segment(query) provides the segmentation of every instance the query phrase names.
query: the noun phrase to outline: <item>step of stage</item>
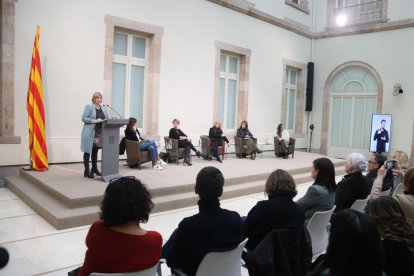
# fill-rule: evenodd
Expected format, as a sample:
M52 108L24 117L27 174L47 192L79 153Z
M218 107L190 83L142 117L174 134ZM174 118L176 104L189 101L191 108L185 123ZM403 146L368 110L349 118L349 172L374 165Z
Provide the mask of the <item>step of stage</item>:
M82 169L82 164L51 166L47 172L38 172L21 170L19 176L12 176L5 179L6 186L18 196L36 212L58 230L90 224L98 219L99 203L100 205L107 184L101 181L85 178L81 175ZM216 164L199 162L188 168L170 164L166 174L155 172L149 168L141 170L124 169L123 175L133 174L145 183L151 183L150 189L155 206L153 212L159 212L196 205L198 198L194 192L195 176L203 166ZM242 163L236 159L229 159L219 166L226 178L222 199L226 199L263 192L266 179L274 166L264 169L265 163L261 167L260 162L269 162L266 158L259 158L254 161L242 160L249 163ZM306 167L300 164L295 167L292 163L286 169L294 178L297 185L310 182L310 167L306 161ZM333 160L338 175L343 174L343 160ZM241 164L254 164L258 169L247 168L239 173L234 171ZM271 162L279 162L271 158ZM153 176L158 176L156 180ZM181 173L185 170L186 174Z

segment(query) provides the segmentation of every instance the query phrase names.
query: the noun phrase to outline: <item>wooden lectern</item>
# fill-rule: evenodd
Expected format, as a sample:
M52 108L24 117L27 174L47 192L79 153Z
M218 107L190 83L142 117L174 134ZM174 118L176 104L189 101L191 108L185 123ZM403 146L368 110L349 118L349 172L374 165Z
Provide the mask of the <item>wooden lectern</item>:
M109 182L111 179L121 177L119 173L119 128L127 124L128 124L128 119L108 119L102 123L103 136L102 157L102 167L101 165L102 178L104 182Z

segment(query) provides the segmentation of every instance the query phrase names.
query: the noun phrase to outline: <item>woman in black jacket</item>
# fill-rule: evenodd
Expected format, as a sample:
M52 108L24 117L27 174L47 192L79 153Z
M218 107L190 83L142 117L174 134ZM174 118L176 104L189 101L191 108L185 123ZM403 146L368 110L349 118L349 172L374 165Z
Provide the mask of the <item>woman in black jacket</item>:
M247 121L242 121L240 126L237 130L237 132L236 136L242 138L242 145L245 149L246 151L246 155L250 155L250 157L253 161L255 158L257 153L261 153L263 152L259 149L258 149L253 139L253 135L249 130Z
M220 120L216 120L213 126L213 127L210 128L209 132L210 144L212 148L212 156L215 157L218 162L222 163L222 161L219 155L218 148L219 146L222 142L222 140L226 142L228 145L229 141L226 137L227 136L223 136L223 132L221 128L222 123Z

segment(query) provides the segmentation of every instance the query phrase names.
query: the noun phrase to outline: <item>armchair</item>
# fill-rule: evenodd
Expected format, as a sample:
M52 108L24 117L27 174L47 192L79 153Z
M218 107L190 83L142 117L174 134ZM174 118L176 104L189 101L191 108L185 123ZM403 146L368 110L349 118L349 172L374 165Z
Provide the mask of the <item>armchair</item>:
M235 136L234 139L235 144L235 148L236 156L240 158L243 158L247 156L246 151L246 150L243 146L242 142L242 138L240 137ZM257 138L253 138L253 139L256 145L257 143Z
M141 151L139 146L139 142L131 140L125 139L125 146L127 157L127 165L131 168L138 166L138 169L141 169L141 164L143 163L150 162L151 160L149 151Z
M175 163L179 164L179 159L183 159L185 156L185 149L183 148L179 148L178 144L178 140L176 139L169 138L168 136L164 136L164 139L166 150L168 154L168 162L177 162ZM167 147L167 145L171 145L171 148Z
M275 136L274 139L274 154L278 157L279 157L284 155L283 147L281 142L277 136ZM292 158L294 157L295 143L295 138L290 138L288 147L289 149L289 154L292 154Z
M212 146L211 141L208 135L202 135L200 136L201 142L201 151L204 156L208 156L209 160L211 159L211 148ZM225 149L224 141L222 139L218 148L219 154L223 155L222 156L222 159L224 159Z

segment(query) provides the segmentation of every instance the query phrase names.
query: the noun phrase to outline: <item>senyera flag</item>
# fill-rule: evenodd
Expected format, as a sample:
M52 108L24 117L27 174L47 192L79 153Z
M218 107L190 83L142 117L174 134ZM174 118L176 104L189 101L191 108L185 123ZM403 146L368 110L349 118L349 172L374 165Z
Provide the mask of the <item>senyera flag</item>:
M48 169L48 165L47 150L45 132L45 119L43 99L41 67L39 51L39 36L40 28L37 26L33 49L31 66L28 91L27 96L28 127L29 129L29 145L31 165L32 168L39 171L43 171Z

